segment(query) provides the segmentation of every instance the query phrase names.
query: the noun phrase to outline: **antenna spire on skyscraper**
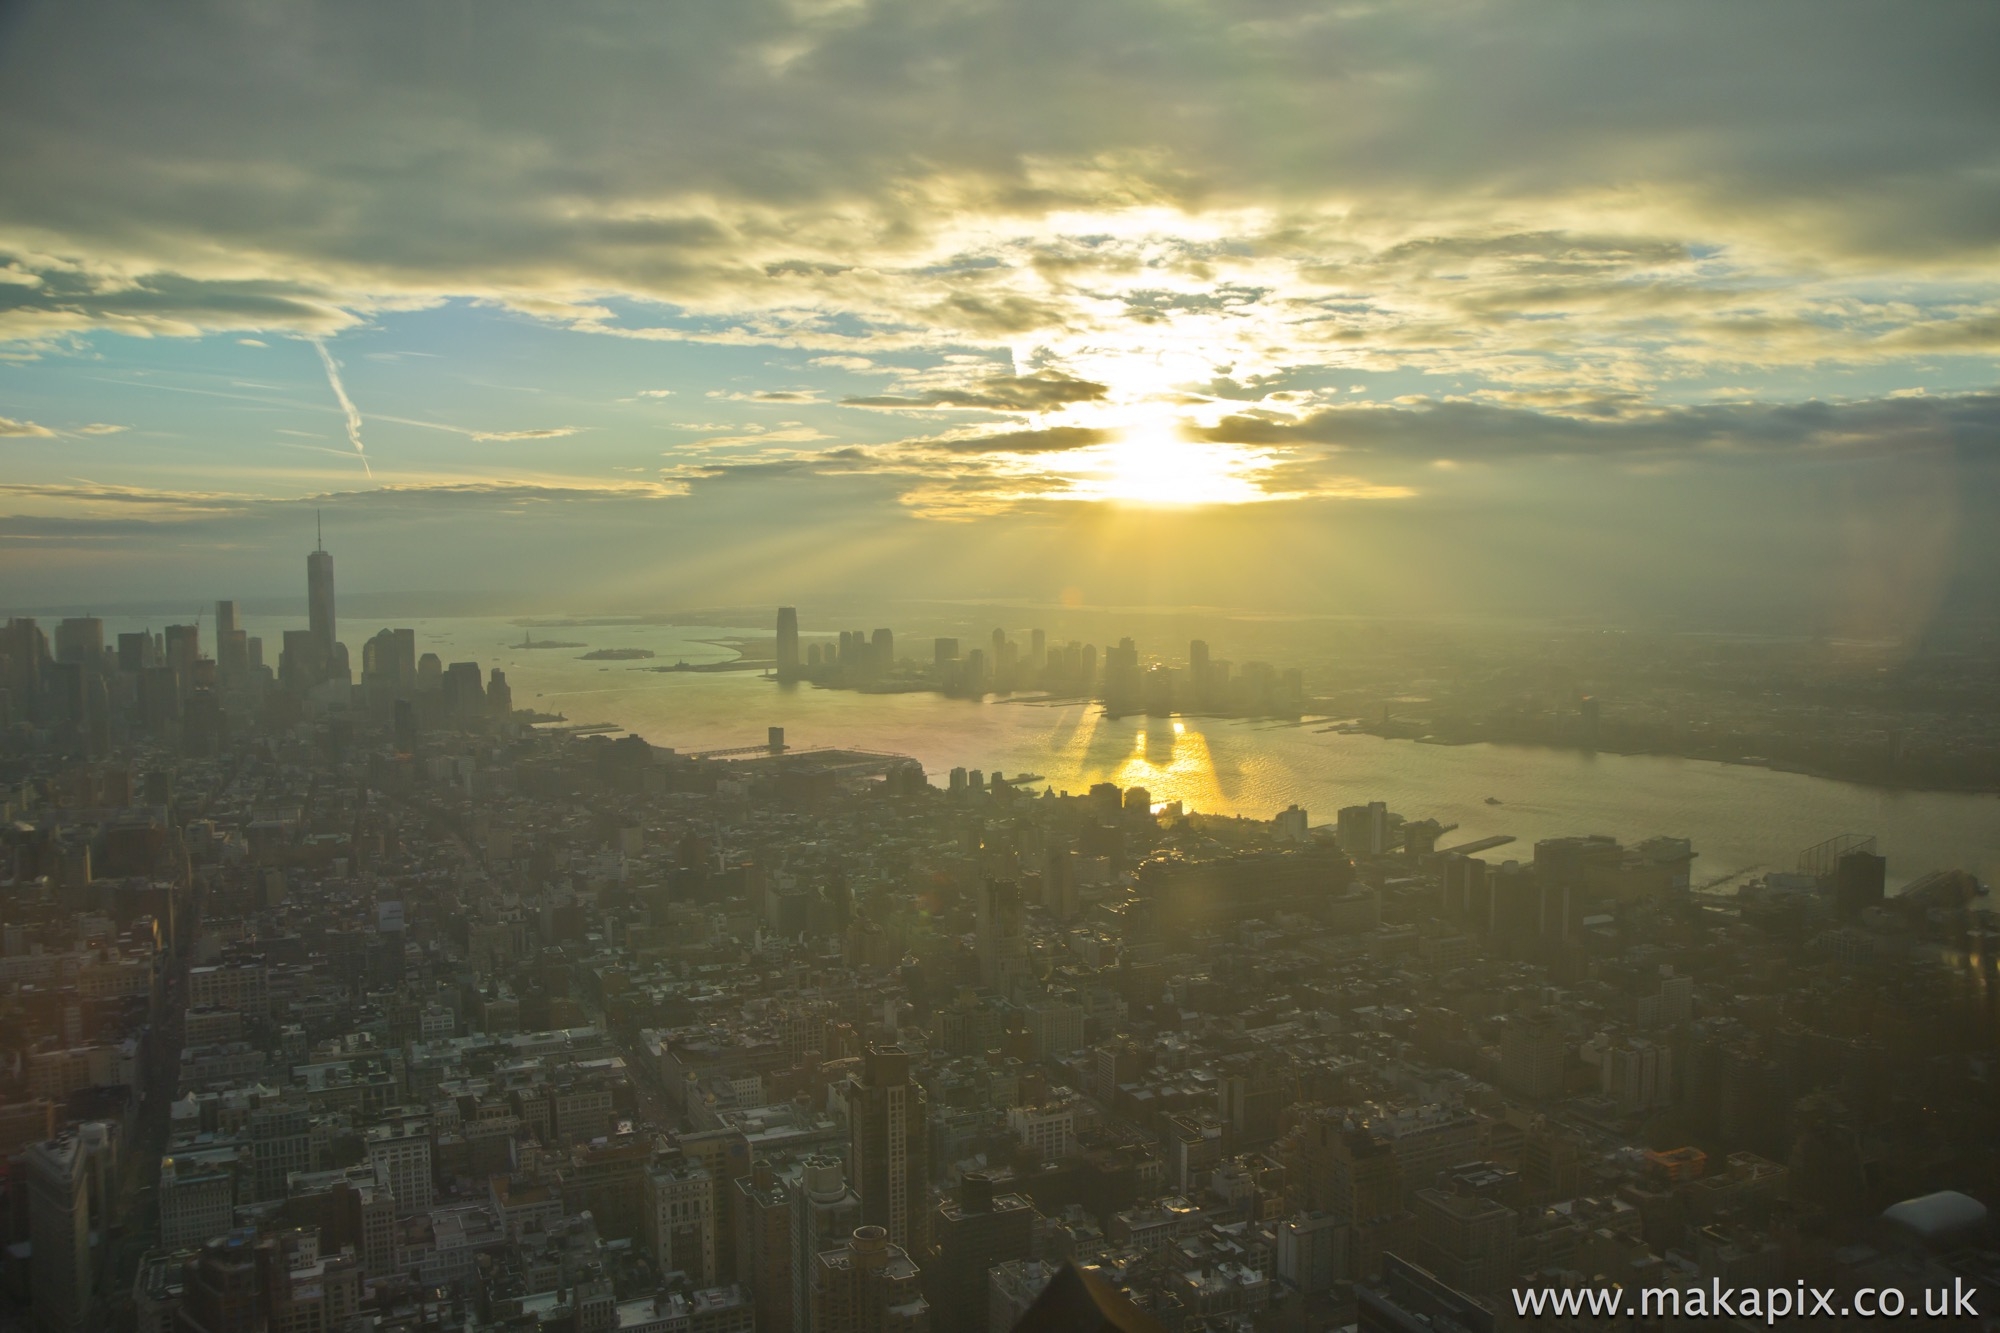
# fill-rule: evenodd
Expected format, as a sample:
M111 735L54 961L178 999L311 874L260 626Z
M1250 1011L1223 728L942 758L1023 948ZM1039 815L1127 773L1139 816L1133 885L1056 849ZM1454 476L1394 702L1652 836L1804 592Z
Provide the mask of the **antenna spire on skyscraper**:
M316 508L315 514L316 526L316 549L323 551L323 527L320 510Z

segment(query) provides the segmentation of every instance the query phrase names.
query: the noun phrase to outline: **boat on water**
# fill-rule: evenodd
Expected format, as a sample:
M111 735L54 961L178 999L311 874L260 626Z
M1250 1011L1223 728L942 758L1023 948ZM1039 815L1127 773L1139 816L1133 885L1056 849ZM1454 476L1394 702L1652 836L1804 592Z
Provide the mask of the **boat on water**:
M1496 806L1504 804L1499 798L1492 796L1484 797L1484 803L1490 806Z

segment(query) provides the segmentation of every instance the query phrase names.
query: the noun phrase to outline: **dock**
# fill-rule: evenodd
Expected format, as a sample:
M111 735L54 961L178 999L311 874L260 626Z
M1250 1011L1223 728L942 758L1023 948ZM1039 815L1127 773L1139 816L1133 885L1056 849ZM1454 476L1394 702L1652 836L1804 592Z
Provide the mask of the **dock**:
M1517 841L1515 835L1496 835L1445 848L1439 849L1440 854L1450 854L1471 855Z

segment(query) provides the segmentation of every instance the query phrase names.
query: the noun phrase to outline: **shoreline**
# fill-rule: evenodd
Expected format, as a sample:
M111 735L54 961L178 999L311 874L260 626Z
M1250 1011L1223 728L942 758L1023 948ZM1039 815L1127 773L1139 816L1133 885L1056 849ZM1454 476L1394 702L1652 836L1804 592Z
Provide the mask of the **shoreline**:
M1899 782L1855 776L1790 762L1652 748L1589 746L1486 737L1410 736L1382 730L1379 726L1343 719L1340 714L1308 712L1301 716L1175 710L1163 715L1112 712L1098 699L1089 696L1032 692L970 696L948 693L926 682L882 682L871 687L830 683L803 677L781 682L769 663L744 659L740 640L710 639L697 641L738 652L736 658L709 664L638 665L627 669L654 674L722 675L763 670L772 682L809 686L813 689L869 697L923 694L968 704L1094 708L1107 720L1185 719L1259 725L1268 729L1311 729L1314 734L1367 735L1379 740L1456 749L1480 745L1527 751L1594 754L1703 762L1792 774L1873 791L1918 795L2000 796L2000 787Z
M1372 736L1381 740L1454 748L1482 745L1533 750L1686 760L1787 773L1874 790L1899 793L2000 796L2000 787L1973 785L1947 785L1906 782L1860 777L1789 762L1659 749L1557 744L1527 740L1396 735L1370 726L1326 729L1341 734Z

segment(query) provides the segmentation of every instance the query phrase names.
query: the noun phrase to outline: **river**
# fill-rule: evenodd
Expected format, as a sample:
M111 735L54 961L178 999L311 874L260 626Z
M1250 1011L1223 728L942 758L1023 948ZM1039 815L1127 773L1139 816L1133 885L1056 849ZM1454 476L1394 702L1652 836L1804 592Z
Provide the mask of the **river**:
M1791 869L1800 850L1839 833L1874 834L1895 886L1936 868L1964 867L1991 884L2000 874L2000 798L1979 794L1894 791L1744 765L1506 745L1436 746L1278 724L1205 718L1107 718L1091 705L952 699L930 694L871 695L776 683L756 673L657 673L638 666L728 660L734 652L703 640L769 636L766 628L634 625L535 629L535 637L652 649L652 663L579 661L580 649L523 650L520 628L504 619L415 620L420 650L506 670L517 706L563 712L574 722L614 722L658 745L690 751L761 743L767 726L783 726L791 747L841 746L906 754L921 761L937 782L952 766L1043 774L1046 785L1076 793L1101 780L1146 787L1156 802L1179 800L1192 810L1266 817L1296 801L1320 824L1342 806L1384 799L1397 814L1457 825L1444 844L1510 833L1520 841L1485 854L1492 860L1529 855L1536 838L1602 832L1629 842L1657 834L1691 838L1698 853L1696 884L1756 869ZM248 625L274 646L279 626ZM363 633L343 632L358 661Z

